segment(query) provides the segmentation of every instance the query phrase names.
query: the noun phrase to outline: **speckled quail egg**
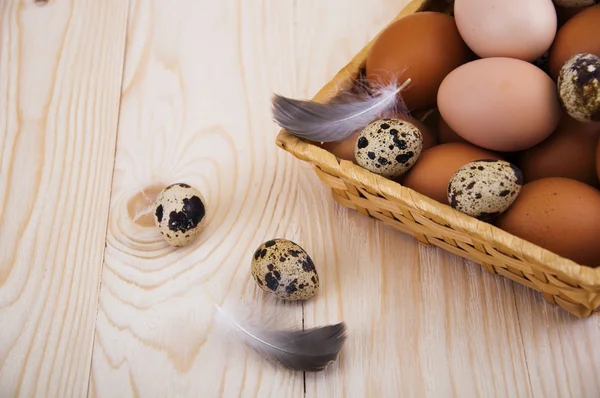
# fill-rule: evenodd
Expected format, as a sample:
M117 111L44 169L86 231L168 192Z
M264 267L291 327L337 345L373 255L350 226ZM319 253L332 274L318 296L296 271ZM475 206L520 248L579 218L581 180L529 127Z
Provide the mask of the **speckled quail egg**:
M600 121L600 57L593 54L585 53L578 53L569 58L561 67L557 81L559 96L562 106L571 117L581 122Z
M466 164L457 170L450 179L448 186L448 200L451 206L461 212L484 221L490 221L496 216L507 210L517 197L523 184L523 176L521 170L509 162L501 160L478 160Z
M411 168L420 155L423 147L423 137L421 131L413 124L404 120L387 118L374 121L364 128L356 140L355 151L356 164L374 173L389 178L399 177Z
M173 246L181 247L187 245L197 238L200 233L206 219L206 211L204 198L198 190L188 184L182 183L175 183L164 188L158 195L155 201L155 222L160 232L167 243Z
M251 265L251 275L261 289L284 300L305 300L314 296L319 286L319 278L315 267L309 255L298 244L286 239L278 238L262 243L253 254Z

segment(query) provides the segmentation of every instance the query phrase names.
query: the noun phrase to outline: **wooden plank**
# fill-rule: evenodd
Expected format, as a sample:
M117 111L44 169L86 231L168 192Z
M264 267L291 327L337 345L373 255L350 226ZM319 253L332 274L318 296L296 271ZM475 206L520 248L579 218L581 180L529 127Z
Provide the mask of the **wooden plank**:
M541 294L515 285L515 294L524 344L533 392L535 397L588 398L600 396L600 348L597 343L600 337L600 323L597 314L585 319L579 319L556 306L544 300Z
M103 275L92 372L91 396L187 396L191 397L270 396L303 397L303 375L286 372L268 364L214 327L215 312L205 292L224 302L248 301L252 305L260 305L262 296L249 275L252 252L263 242L276 236L297 239L296 184L297 165L273 144L277 130L270 117L270 100L273 81L288 82L289 73L279 63L288 56L295 33L292 1L247 2L182 0L174 2L140 0L131 2L121 115L108 234L105 269ZM185 182L198 188L206 198L208 223L203 234L190 246L173 250L163 242L150 216L136 220L132 213L148 205L141 191L152 198L158 188L174 182ZM302 304L283 307L281 326L302 327Z
M441 397L530 397L530 389L510 281L488 274L480 267L433 247L419 247L413 239L343 209L329 209L330 217L317 219L310 225L334 231L333 249L320 248L316 238L308 246L317 251L316 261L329 266L327 282L318 301L305 307L305 325L320 324L341 314L349 328L349 340L340 362L323 374L307 376L307 397L328 397L333 396L356 397L372 396Z
M552 322L554 352L537 342L549 324L546 318L532 315L544 302L532 303L529 313L512 282L435 248L419 247L415 240L338 206L310 167L275 148L273 141L278 130L271 121L269 100L273 91L296 97L310 97L403 7L404 1L361 2L344 0L314 1L199 2L188 0L169 2L136 0L130 10L125 77L116 164L90 390L91 396L159 396L328 397L403 396L518 397L591 396L598 390L587 378L597 377L594 354L586 358L584 351L600 334L592 325L580 333L576 322ZM249 278L250 254L262 241L278 236L294 239L312 255L323 283L317 297L304 305L305 327L344 320L349 324L349 339L339 362L322 374L301 375L275 369L220 335L214 324L214 311L204 295L207 290L219 300L246 299L259 305L271 306ZM142 190L151 198L158 187L177 181L192 183L206 195L210 220L202 237L191 246L176 250L165 246L149 217L133 221L133 213L146 205ZM302 307L292 305L282 310L283 324L298 325L302 322ZM526 318L534 319L531 326L523 325ZM581 338L567 341L570 332Z
M87 394L100 278L103 258L117 128L128 4L122 0L88 1L66 1L2 0L0 4L0 397L83 397Z

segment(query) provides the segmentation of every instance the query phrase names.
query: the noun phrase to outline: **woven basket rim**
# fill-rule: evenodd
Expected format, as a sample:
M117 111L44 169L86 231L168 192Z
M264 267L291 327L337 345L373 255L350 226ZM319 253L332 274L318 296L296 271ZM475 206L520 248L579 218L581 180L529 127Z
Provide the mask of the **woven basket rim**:
M301 160L307 161L326 172L342 175L350 181L358 185L370 187L384 196L406 203L418 211L447 221L449 226L457 231L462 231L475 238L503 251L517 253L525 260L541 266L558 275L562 274L579 285L594 290L600 290L600 267L595 268L584 266L525 240L517 237L495 226L478 220L445 205L387 178L374 174L350 161L343 160L317 145L300 139L282 129L277 133L276 145ZM373 43L385 27L341 69L334 76L312 99L323 102L332 98L337 90L347 88L363 64L366 55ZM432 0L412 0L388 25L405 16L426 8Z

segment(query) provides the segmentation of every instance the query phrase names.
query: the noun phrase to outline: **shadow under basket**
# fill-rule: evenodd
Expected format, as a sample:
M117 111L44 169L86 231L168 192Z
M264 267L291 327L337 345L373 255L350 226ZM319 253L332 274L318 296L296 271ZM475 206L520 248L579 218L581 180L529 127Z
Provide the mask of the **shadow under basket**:
M515 282L542 293L544 298L580 318L585 318L597 311L600 304L600 269L583 266L510 234L494 226L466 215L388 179L375 174L349 161L340 159L316 144L302 140L281 129L276 140L277 146L290 153L298 159L311 163L321 181L328 185L336 202L363 215L374 218L395 229L412 236L424 245L433 245L481 265L488 272L501 275ZM374 38L312 99L318 102L328 102L339 89L350 89L363 70L367 54ZM392 22L409 14L424 11L452 12L452 2L445 0L414 0L406 6Z

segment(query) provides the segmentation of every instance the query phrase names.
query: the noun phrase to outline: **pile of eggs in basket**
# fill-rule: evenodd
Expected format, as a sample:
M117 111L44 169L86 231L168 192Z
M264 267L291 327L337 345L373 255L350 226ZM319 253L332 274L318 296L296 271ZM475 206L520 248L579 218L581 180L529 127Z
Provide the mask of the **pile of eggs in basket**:
M508 0L500 3L475 0L454 0L453 15L431 11L419 12L402 17L385 28L369 48L362 76L373 88L385 86L392 79L412 81L399 95L408 112L383 115L344 141L319 144L339 158L352 161L371 172L393 180L427 197L584 265L600 267L600 81L600 5L596 1L542 0Z

